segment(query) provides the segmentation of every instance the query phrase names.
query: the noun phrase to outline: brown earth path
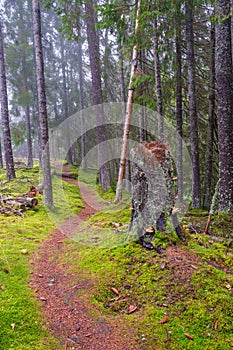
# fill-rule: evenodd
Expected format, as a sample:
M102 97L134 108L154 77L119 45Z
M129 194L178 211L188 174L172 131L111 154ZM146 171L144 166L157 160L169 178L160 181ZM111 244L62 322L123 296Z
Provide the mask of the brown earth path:
M119 320L102 315L95 307L87 302L88 298L83 298L83 292L86 296L90 291L91 283L88 279L84 280L79 275L67 273L67 266L58 261L60 256L66 250L66 244L65 239L68 237L58 229L53 229L49 237L45 240L36 253L32 257L33 272L31 277L30 286L36 293L36 295L40 302L42 311L45 321L45 325L57 339L61 346L60 349L87 350L135 350L139 349L133 330L127 329L123 326L119 326ZM72 231L80 221L85 220L96 211L89 204L92 203L94 208L98 208L103 203L98 203L92 191L89 189L79 184L82 195L88 203L84 202L85 207L81 211L76 217L66 220L64 224L63 231L65 227L72 235ZM68 179L69 183L77 184L78 182ZM92 316L94 310L96 316Z

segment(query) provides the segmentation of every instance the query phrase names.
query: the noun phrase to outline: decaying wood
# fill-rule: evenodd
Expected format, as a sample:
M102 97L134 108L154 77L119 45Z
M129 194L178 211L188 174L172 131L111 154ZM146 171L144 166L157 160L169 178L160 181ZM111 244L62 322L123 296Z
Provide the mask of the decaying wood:
M24 217L25 215L23 214L21 209L19 209L17 210L11 207L5 206L7 207L1 206L0 207L0 212L6 215L13 214L17 216L21 216Z
M67 173L54 171L53 170L52 175L54 175L64 178L77 179L78 177L78 175L74 173L70 173L66 172Z
M24 217L23 211L24 213L28 208L32 209L36 207L35 206L39 203L38 202L37 198L35 198L35 195L38 194L36 187L32 186L29 192L24 196L19 196L9 197L1 196L0 199L0 213L7 215L11 215L11 214ZM34 193L33 194L33 195L29 196L30 193Z
M16 203L20 205L20 204L25 206L31 208L35 207L38 203L38 200L35 198L27 197L23 197L17 196L15 197L9 198L5 198L4 197L3 202L7 204L13 203L11 204Z
M140 242L143 242L147 235L146 231L149 225L151 226L160 232L165 232L165 223L168 216L171 217L172 223L179 238L183 238L183 233L177 217L176 208L174 208L175 200L175 193L174 188L172 159L168 149L164 144L158 141L153 141L149 143L143 142L136 148L132 150L132 160L133 164L132 171L132 212L130 229L137 232ZM149 245L147 249L151 249Z

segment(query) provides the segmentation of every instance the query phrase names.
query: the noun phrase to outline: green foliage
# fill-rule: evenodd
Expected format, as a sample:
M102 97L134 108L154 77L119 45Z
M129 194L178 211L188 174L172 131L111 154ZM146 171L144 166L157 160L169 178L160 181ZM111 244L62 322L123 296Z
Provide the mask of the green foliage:
M60 347L56 340L52 337L43 325L44 323L38 304L35 300L35 296L28 286L30 278L31 267L30 262L30 254L36 251L38 247L47 236L53 226L53 222L48 219L47 211L42 204L42 197L38 196L39 204L34 210L27 210L25 218L12 216L6 217L0 214L0 311L1 315L0 322L0 349L12 349L22 350L27 349L42 350L58 350ZM31 184L37 185L39 181L39 166L32 169L23 169L17 170L17 180L8 183L4 182L5 175L2 170L0 174L1 186L1 193L9 195L21 195L27 192ZM68 202L75 207L76 212L80 209L82 205L79 193L76 186L64 183L64 187ZM21 254L21 249L26 249L29 254ZM59 215L67 215L60 210Z
M158 254L154 251L147 251L134 242L113 248L103 249L79 245L68 241L67 250L61 258L62 263L66 263L70 273L77 273L84 279L90 278L94 284L87 299L98 309L96 316L117 317L128 329L132 324L137 333L137 341L139 348L164 350L168 348L177 350L190 349L198 350L203 349L224 350L230 350L233 339L232 316L232 291L228 286L232 287L233 281L232 275L223 271L223 267L228 265L233 248L225 254L226 247L225 242L219 243L209 243L208 247L204 245L199 246L196 239L202 235L195 235L189 237L189 241L186 247L179 247L181 256L168 258L165 254ZM96 214L88 220L92 225L88 230L95 231L95 225L101 222L103 227L110 227L113 219L118 222L124 222L130 214L123 210L110 216L108 211ZM163 244L166 239L172 239L171 231L167 236L155 234L159 243ZM119 292L123 300L116 301L110 287L115 287ZM138 310L128 316L127 311L130 305L136 305ZM200 256L199 260L193 257L193 262L190 258L189 250L194 251ZM218 260L221 255L222 267L217 268L211 263ZM195 216L195 220L201 220L203 227L206 220L205 216ZM165 312L168 316L168 321L163 324L159 323L164 317ZM193 336L193 340L186 337L187 333ZM204 239L205 245L211 237ZM175 247L169 249L175 251Z

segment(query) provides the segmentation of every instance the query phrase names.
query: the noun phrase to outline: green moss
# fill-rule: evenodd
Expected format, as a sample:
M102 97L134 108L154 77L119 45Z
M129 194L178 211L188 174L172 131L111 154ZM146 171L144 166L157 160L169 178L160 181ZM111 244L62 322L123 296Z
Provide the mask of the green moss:
M56 340L51 336L44 326L38 303L35 300L35 296L28 286L31 271L30 256L48 235L54 224L48 217L48 214L42 203L42 196L38 196L39 204L34 210L26 210L26 218L12 216L6 217L0 214L0 287L4 286L0 291L0 349L12 349L23 350L27 349L44 350L52 349L57 350L61 348ZM27 192L30 188L30 184L37 185L39 181L39 168L37 167L30 170L25 169L17 170L17 179L12 182L1 184L1 192L12 195L21 195ZM65 194L68 204L77 212L83 207L80 195L75 186L64 183ZM56 210L62 218L67 215L62 206ZM4 181L5 176L4 172L1 172L1 181ZM26 249L28 254L21 254L21 249ZM13 330L11 324L16 324ZM54 178L55 184L58 179Z

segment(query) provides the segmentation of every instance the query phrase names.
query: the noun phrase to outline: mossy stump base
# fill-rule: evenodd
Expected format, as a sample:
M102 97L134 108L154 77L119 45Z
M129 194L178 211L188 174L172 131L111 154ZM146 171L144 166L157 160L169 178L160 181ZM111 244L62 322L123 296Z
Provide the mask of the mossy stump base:
M149 143L143 142L136 148L131 151L132 167L132 210L130 230L136 231L139 237L139 240L142 244L147 236L146 232L149 226L160 232L165 232L165 225L167 216L171 216L172 222L176 232L179 238L183 238L183 234L174 208L175 202L175 197L173 173L173 165L172 158L168 149L164 144L158 141L153 141ZM151 245L147 245L149 249L153 249ZM153 237L150 234L150 239Z

